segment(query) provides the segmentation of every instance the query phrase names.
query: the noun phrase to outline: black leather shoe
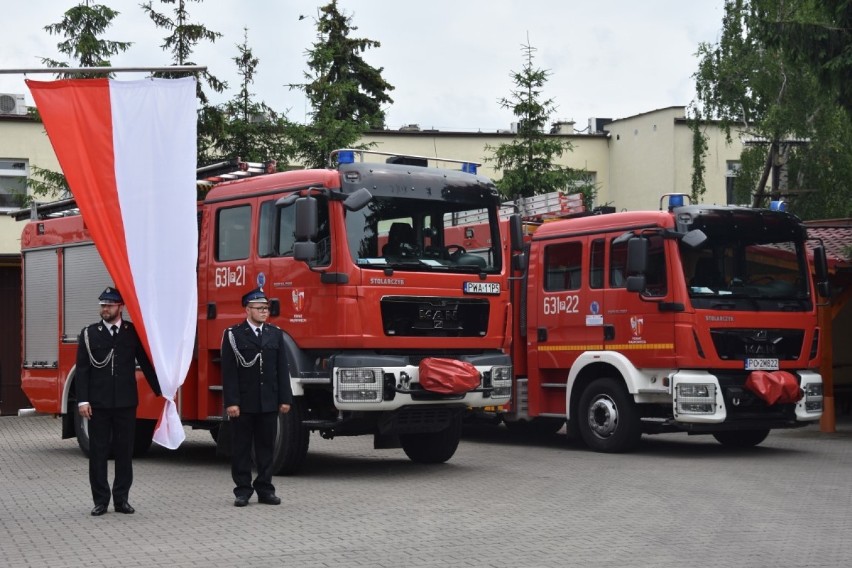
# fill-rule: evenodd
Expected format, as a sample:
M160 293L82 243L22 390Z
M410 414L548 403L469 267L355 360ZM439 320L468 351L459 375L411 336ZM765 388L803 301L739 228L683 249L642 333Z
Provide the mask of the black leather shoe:
M100 516L106 513L107 511L107 505L97 505L92 509L91 514L93 516Z
M234 502L234 506L237 507L244 507L248 505L248 498L246 497L236 497Z
M120 513L127 514L131 514L135 513L135 509L127 502L121 503L115 503L115 511Z
M274 505L280 505L281 499L272 493L271 495L258 495L258 501L263 504Z

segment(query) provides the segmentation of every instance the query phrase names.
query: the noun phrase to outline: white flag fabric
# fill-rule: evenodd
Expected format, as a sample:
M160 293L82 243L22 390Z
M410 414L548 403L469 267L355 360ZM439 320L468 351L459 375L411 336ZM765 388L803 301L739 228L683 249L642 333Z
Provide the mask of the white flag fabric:
M191 363L195 339L197 311L197 290L196 273L198 236L196 198L196 82L194 78L177 79L148 79L124 82L106 79L85 79L45 82L27 81L59 160L86 224L110 274L122 295L155 367L166 403L154 434L154 441L167 448L176 449L186 437L174 401L178 389L183 383Z

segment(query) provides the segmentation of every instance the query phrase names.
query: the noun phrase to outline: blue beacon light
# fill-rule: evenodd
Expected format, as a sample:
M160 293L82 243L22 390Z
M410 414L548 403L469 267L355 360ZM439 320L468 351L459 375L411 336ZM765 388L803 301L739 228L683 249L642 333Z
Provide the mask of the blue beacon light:
M673 195L669 197L669 208L673 208L680 207L684 205L684 195Z
M355 153L352 151L342 151L338 153L338 164L350 164L355 162Z

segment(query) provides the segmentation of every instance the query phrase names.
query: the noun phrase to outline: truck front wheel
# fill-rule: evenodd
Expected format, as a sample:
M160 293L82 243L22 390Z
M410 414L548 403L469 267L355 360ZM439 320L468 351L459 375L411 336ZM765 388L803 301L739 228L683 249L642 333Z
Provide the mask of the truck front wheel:
M586 444L592 449L599 452L616 453L630 451L637 446L641 437L641 426L639 413L634 402L624 386L617 380L610 378L601 378L592 382L583 392L579 402L577 426Z
M713 433L713 437L721 444L725 446L737 448L748 448L756 446L763 442L769 434L770 430L765 429L759 430L727 431L722 431Z
M409 434L400 435L400 442L405 453L414 463L435 464L447 462L454 454L459 444L462 431L462 425L461 414L451 420L450 425L443 430L436 432Z
M310 431L303 425L304 409L301 399L294 400L288 413L278 415L278 426L273 451L273 458L272 471L277 475L289 475L297 473L301 468L307 456Z

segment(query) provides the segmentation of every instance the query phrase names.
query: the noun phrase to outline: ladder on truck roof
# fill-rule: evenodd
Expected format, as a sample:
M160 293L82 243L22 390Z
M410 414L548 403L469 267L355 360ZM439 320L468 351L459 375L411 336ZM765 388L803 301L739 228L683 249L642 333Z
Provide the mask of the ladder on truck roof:
M277 162L273 160L262 162L247 162L237 158L208 165L197 168L197 185L200 189L209 187L219 183L274 173L277 171Z
M525 198L520 198L517 202L513 201L502 203L499 213L501 219L507 219L513 214L518 213L525 222L542 222L549 219L554 219L587 212L583 203L583 195L579 193L573 194L567 194L561 191L550 192ZM456 219L456 224L461 225L477 224L488 221L488 213L486 209L462 212Z

